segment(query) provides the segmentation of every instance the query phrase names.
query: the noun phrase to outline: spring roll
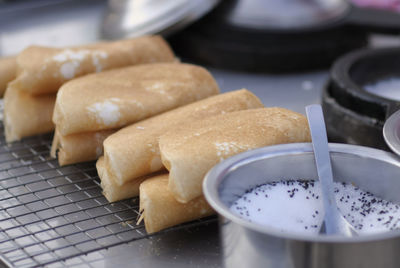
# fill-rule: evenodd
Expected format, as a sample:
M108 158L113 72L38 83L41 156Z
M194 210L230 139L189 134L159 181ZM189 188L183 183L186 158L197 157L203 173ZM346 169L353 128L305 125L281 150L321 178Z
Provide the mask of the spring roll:
M310 142L310 136L306 118L302 115L283 108L260 108L229 113L212 117L204 120L198 120L164 134L159 138L159 145L163 164L169 171L169 189L179 202L186 203L202 195L202 181L209 169L219 162L229 157L244 151L275 144L302 142Z
M201 196L185 204L178 202L168 190L168 174L163 174L148 179L141 183L140 188L140 208L141 216L138 223L142 220L144 220L145 228L148 233L153 233L161 230L170 227L186 222L212 215L215 213L203 196Z
M74 135L84 133L91 133L119 128L157 114L218 93L219 88L211 74L202 67L187 64L171 63L157 63L123 68L78 78L63 85L58 93L53 116L53 120L56 125L55 141L62 141ZM61 151L70 151L68 163L81 162L81 155L85 154L84 149L93 152L98 150L98 142L93 142L84 147L73 146L69 148L67 143L56 142L53 146L53 152L61 147ZM94 158L88 160L97 159L98 154L90 154ZM60 165L65 164L60 156ZM86 138L90 137L86 134Z
M58 155L58 161L60 166L81 162L84 162L94 160L100 157L103 153L103 142L106 138L118 130L116 129L106 130L66 135L66 136L61 135L60 136L56 128L53 139L51 151L51 157L56 158Z
M67 81L86 74L133 65L156 62L170 62L175 61L174 55L168 44L160 36L145 36L139 38L94 44L86 46L69 48L54 48L35 46L31 46L24 50L18 55L17 60L18 71L17 78L11 83L17 88L33 95L56 93L61 85Z
M122 129L108 137L104 142L104 166L107 171L103 173L114 179L116 185L122 185L137 178L150 173L155 172L164 168L161 161L158 143L159 137L167 131L189 123L190 121L206 118L215 115L235 111L263 107L263 105L257 97L246 89L239 90L211 97L170 111L137 123Z
M5 58L1 58L0 61L0 97L2 97L3 96L9 82L15 79L16 75L16 57L9 57Z
M19 140L24 137L39 134L46 133L54 129L54 125L51 119L55 102L56 96L55 94L33 96L17 89L13 86L9 86L4 97L4 119L5 137L7 142L11 142L17 140Z
M63 135L116 128L124 126L169 110L219 93L218 85L209 72L203 68L195 65L174 63L156 63L123 68L85 76L69 82L62 86L58 93L53 118L59 132Z

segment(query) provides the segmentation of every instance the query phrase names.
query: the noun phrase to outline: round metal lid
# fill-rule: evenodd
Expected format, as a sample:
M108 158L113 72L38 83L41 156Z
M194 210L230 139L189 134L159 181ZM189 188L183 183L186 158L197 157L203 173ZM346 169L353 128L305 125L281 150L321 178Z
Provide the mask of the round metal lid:
M384 139L387 144L392 151L398 155L400 155L400 110L391 115L386 121L383 128L383 133Z
M246 28L268 30L288 30L292 31L298 29L311 28L328 24L341 19L347 15L350 10L350 5L347 1L341 0L267 0L241 0L239 1L234 1L229 11L228 18L231 24Z
M171 1L163 0L109 0L108 10L103 22L101 33L104 38L109 39L117 39L131 37L136 37L149 34L157 34L168 35L186 26L200 18L212 9L221 0L175 0Z

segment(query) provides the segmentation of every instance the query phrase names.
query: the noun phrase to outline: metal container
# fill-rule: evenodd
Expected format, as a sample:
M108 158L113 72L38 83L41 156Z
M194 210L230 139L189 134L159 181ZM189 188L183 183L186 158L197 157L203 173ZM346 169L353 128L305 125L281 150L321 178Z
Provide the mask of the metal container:
M374 84L380 81L400 76L400 50L397 46L392 48L368 49L354 51L338 59L332 67L330 73L330 78L323 91L322 98L322 106L324 110L326 124L329 139L334 142L349 143L383 149L388 149L382 135L383 126L388 117L396 111L400 109L400 101L393 98L384 97L384 95L376 95L366 89L367 86Z
M327 267L331 268L378 267L400 267L400 230L348 238L349 237L318 235L304 235L297 233L283 233L274 228L252 223L242 219L232 213L229 209L230 205L247 191L258 185L278 180L301 179L309 179L316 180L317 176L312 147L310 143L299 143L267 147L239 154L222 162L213 168L206 176L203 186L204 193L207 200L220 215L221 240L225 267L265 267L314 268ZM377 196L396 203L400 203L400 163L398 157L390 153L375 149L353 145L339 144L330 144L333 173L335 181L352 183L364 190L372 193Z

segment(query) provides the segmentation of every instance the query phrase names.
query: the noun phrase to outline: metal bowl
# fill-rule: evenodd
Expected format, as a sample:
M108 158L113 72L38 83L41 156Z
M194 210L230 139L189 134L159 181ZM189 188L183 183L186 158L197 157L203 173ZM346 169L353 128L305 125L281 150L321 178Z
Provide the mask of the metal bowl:
M152 34L161 34L165 36L169 35L189 25L203 16L215 7L219 2L219 0L176 0L172 1L158 0L144 0L140 1L130 0L109 0L107 12L102 25L101 32L102 36L107 39L114 39L129 38Z
M222 162L216 166L206 175L203 186L203 191L208 202L220 215L221 240L224 262L226 267L269 267L310 268L327 267L333 268L374 267L398 267L400 260L400 230L348 238L339 236L311 235L287 232L283 233L274 228L249 222L238 217L229 210L230 205L247 191L258 185L278 180L301 179L317 179L317 173L311 143L298 143L267 147L239 154ZM400 204L400 163L398 157L391 153L361 146L341 144L330 144L333 173L335 181L352 183L364 190L384 199Z

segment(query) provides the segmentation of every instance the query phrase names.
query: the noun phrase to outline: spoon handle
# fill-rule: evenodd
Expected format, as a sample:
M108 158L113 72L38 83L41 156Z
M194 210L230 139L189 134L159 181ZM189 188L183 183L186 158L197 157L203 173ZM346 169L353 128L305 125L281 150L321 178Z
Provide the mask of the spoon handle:
M322 196L325 213L324 220L325 218L325 228L327 234L333 234L338 233L339 227L337 222L338 214L333 188L333 180L330 156L327 137L324 119L322 109L320 105L310 105L306 107L306 112L309 124L309 127L311 132L312 142L315 158L318 175L322 185L327 186L322 188Z

